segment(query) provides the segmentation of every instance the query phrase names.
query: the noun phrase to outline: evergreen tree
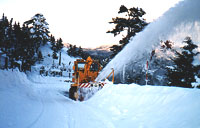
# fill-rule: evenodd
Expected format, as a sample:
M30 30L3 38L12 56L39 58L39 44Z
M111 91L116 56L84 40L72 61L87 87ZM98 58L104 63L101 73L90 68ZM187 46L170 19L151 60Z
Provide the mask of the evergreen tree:
M63 47L64 46L62 42L63 42L61 38L60 37L57 41L56 45L57 51L60 51Z
M53 51L57 51L56 44L55 37L51 35L50 40L51 44L51 48Z
M71 56L75 57L78 56L78 50L76 46L77 45L71 45L71 43L67 51L68 55Z
M78 56L78 52L76 51L78 51L76 45L73 45L72 50L72 56L77 57Z
M110 47L110 51L112 51L112 53L110 57L113 58L117 53L118 55L119 50L120 52L122 48L122 46L118 45L114 45Z
M169 86L177 86L191 88L193 82L196 82L195 77L196 76L199 69L199 65L193 65L194 57L200 53L196 52L194 52L195 50L198 46L193 43L190 37L185 37L187 38L182 42L187 44L185 46L181 48L181 52L179 52L175 50L174 52L176 56L173 60L172 58L172 60L174 64L172 67L168 68L167 69L167 77L169 82L168 83Z
M24 41L22 32L19 22L17 25L16 21L13 27L14 34L15 36L14 51L13 55L16 60L20 60L23 55L24 57L23 50L24 48L23 39Z
M53 51L52 58L54 59L58 59L57 53L58 51L56 42L54 36L51 35L50 42L51 40L51 48Z
M36 47L35 49L35 47L34 40L30 37L31 33L30 33L28 25L23 24L22 31L22 39L23 37L22 46L21 52L22 54L21 58L22 64L22 71L27 72L25 71L30 71L32 65L34 65L36 61L35 52Z
M34 41L34 43L36 50L36 54L38 50L38 49L42 43L43 45L47 43L49 39L49 30L48 25L50 25L46 22L46 18L42 15L44 14L40 14L38 13L36 14L29 20L23 23L27 25L28 25L31 33L31 37Z
M76 45L71 45L70 43L68 50L67 49L67 54L70 56L76 57L80 57L84 59L88 59L86 58L90 55L88 53L84 52L82 48L81 47L80 45L77 49Z
M3 15L1 22L1 27L0 25L1 29L1 33L0 31L1 39L1 44L2 48L1 49L4 53L9 54L9 50L11 47L10 40L9 36L10 37L8 30L10 30L9 26L10 24L6 16Z
M45 19L42 14L37 14L30 20L24 23L22 27L20 27L20 24L15 22L13 25L13 19L9 20L3 13L2 19L0 19L0 51L6 55L6 59L4 67L6 68L10 68L21 67L20 70L25 72L27 71L31 71L31 66L34 65L37 60L40 62L43 58L41 52L39 51L38 50L41 45L42 44L46 44L46 41L47 43L49 37L48 36L49 31L48 30L48 23L46 23ZM60 41L61 43L61 38ZM55 44L55 39L54 42Z
M81 46L79 46L77 53L78 56L82 57L83 55L83 48L82 50Z
M133 7L129 9L128 9L123 5L122 4L119 10L118 14L125 14L123 15L125 16L121 17L112 18L112 21L108 23L113 24L115 24L115 28L113 30L109 31L107 31L107 33L111 33L115 35L114 36L120 35L120 34L124 33L126 34L122 36L124 37L119 41L120 46L116 45L112 46L111 49L113 52L114 53L110 56L113 57L127 44L132 36L135 36L135 34L143 30L147 23L142 17L144 14L145 16L145 11L141 8L137 8Z
M67 49L67 54L70 56L72 56L72 45L70 43L68 50Z

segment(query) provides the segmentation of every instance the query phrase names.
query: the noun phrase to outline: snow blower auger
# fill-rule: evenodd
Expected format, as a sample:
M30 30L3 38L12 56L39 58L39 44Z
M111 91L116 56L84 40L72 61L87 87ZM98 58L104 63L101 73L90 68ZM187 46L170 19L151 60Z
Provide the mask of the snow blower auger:
M90 57L89 56L86 60L82 59L77 59L74 63L73 69L74 71L72 80L73 84L71 84L71 86L69 90L69 98L73 99L74 100L79 100L81 101L86 100L92 96L95 93L103 87L105 83L103 82L95 82L95 80L97 77L99 73L102 69L102 67L99 62L100 61L94 60ZM113 72L114 74L114 69Z

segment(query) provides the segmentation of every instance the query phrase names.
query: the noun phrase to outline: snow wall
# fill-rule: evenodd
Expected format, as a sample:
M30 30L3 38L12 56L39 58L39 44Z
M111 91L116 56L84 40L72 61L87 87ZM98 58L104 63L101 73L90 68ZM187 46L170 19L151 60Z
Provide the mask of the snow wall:
M101 119L105 120L105 127L112 128L199 128L200 124L200 113L199 109L200 105L200 89L193 89L172 87L155 86L157 87L149 86L140 86L136 84L132 84L128 85L124 84L112 85L106 85L102 90L97 92L92 98L85 102L88 105L96 112L100 111L104 115L102 118L100 112L96 118L101 117Z
M111 68L114 68L116 74L122 72L125 65L136 62L136 63L139 61L144 64L150 57L151 50L155 48L154 47L158 46L161 40L166 41L164 40L169 40L176 43L175 45L182 43L182 42L186 36L190 36L195 43L200 43L200 14L199 16L200 8L200 1L198 0L187 0L179 2L175 7L171 8L155 21L149 24L143 31L139 33L135 36L131 38L130 43L126 45L126 46L120 53L115 56L112 60L103 70L97 78L96 81L99 81L107 77L111 71Z

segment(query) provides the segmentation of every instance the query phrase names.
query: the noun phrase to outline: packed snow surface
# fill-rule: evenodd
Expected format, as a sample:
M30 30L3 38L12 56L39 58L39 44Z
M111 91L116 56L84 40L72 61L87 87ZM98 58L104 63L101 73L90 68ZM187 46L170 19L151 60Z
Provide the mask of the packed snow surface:
M63 81L69 79L66 77L42 77L38 75L33 75L27 77L26 75L15 70L13 71L4 71L0 70L0 102L1 100L0 109L0 128L182 128L200 128L200 89L190 89L174 87L154 86L140 86L135 84L125 85L120 84L118 85L108 84L101 90L88 100L83 102L73 101L66 96L65 97L64 91L68 91L70 84Z

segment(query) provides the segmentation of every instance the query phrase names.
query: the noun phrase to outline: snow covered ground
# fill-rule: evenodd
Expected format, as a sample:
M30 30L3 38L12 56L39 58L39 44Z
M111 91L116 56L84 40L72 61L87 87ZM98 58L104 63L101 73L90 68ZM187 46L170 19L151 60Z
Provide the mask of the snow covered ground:
M155 86L141 86L133 84L129 85L116 85L108 84L101 90L88 100L83 102L73 101L64 95L63 91L68 91L70 83L64 82L67 78L57 77L43 77L36 75L28 76L15 70L16 71L4 71L0 70L0 102L1 100L0 109L0 128L200 128L200 89L191 89L171 87Z

